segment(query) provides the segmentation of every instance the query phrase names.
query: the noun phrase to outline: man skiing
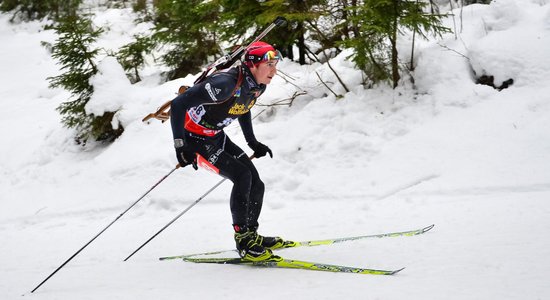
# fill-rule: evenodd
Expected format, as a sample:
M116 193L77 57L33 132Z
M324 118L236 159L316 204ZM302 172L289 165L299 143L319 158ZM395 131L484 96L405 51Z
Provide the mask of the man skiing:
M277 63L282 57L274 47L264 42L259 41L251 44L246 50L245 57L241 65L221 72L216 72L178 96L171 102L170 117L176 154L180 166L192 165L197 170L197 163L234 182L230 198L230 202L236 246L242 258L254 261L265 260L274 256L271 250L282 247L285 242L279 237L265 237L258 234L258 220L263 202L264 186L255 167L245 152L227 137L223 129L237 118L248 145L254 152L254 157L259 158L268 154L273 157L271 149L256 140L253 130L250 110L277 72Z

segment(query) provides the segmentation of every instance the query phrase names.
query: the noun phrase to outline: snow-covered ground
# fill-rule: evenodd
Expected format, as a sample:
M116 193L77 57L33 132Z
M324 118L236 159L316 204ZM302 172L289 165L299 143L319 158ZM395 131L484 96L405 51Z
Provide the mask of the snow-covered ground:
M376 276L218 265L200 265L176 261L158 262L158 257L234 247L228 201L230 183L224 183L129 260L121 261L221 179L205 171L177 170L32 295L30 291L176 165L169 125L158 122L143 124L140 119L172 97L180 84L193 82L193 76L160 85L152 65L144 81L132 87L113 58L100 62L102 73L93 80L97 91L88 108L91 113L108 108L121 109L117 117L126 129L122 137L107 147L89 144L86 148L73 144L73 131L63 128L55 108L69 97L66 91L49 89L46 78L60 73L41 41L54 42L54 32L41 30L41 23L8 24L9 15L0 15L0 135L2 139L0 150L0 299L74 299L289 299L549 299L548 272L550 265L550 109L550 0L515 1L507 0L466 7L445 23L458 31L438 41L421 42L416 50L417 67L414 73L416 90L406 83L395 90L383 85L366 91L359 84L361 76L343 54L330 62L352 91L346 94L326 65L301 66L284 60L278 68L293 79L276 78L260 101L264 105L290 97L296 92L308 92L296 98L291 107L255 107L255 129L258 139L271 147L275 157L255 161L267 188L259 232L303 240L408 230L436 223L435 229L422 236L358 241L323 247L284 250L284 257L363 267L387 269L407 268L396 276ZM132 25L128 10L110 10L96 16L97 24L110 24L111 29L98 44L104 47L117 47L127 42L130 35L148 28ZM501 91L476 83L474 73L494 76L496 85L512 77L515 84ZM227 129L228 134L249 153L237 124ZM338 100L318 81L315 70L344 98ZM403 55L411 41L402 37Z

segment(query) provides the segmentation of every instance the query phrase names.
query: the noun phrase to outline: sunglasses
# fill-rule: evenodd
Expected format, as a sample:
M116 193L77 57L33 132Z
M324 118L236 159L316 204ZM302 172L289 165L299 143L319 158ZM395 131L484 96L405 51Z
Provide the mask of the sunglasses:
M272 51L274 50L269 50L271 51L266 52L262 58L263 61L276 60L280 61L281 59L282 61L282 55L278 50Z
M246 59L256 64L263 61L276 60L280 61L283 57L281 53L277 50L269 50L262 56L252 54L248 54Z

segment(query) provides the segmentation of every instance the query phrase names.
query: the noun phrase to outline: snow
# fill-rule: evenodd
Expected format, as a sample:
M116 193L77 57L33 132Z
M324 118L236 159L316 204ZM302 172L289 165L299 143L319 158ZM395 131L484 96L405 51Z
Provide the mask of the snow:
M0 299L18 299L22 296L40 299L240 299L244 297L317 299L354 298L383 299L546 299L550 291L547 275L550 264L550 203L550 139L547 132L550 127L550 1L502 1L468 6L445 21L448 27L457 22L457 34L447 34L442 39L416 43L415 90L407 80L395 90L383 84L367 90L360 86L361 75L346 58L346 52L330 61L350 90L347 94L325 63L303 66L284 60L279 69L290 77L277 77L260 100L263 105L290 98L297 92L305 92L288 106L254 107L256 137L272 148L275 157L254 160L267 187L259 232L299 240L317 239L407 230L435 224L435 229L421 236L357 241L323 247L284 250L284 257L354 266L386 269L407 268L399 274L390 277L216 265L200 265L176 261L158 262L158 257L222 249L234 247L228 201L230 185L227 181L165 230L127 262L121 261L221 179L203 170L178 169L34 293L30 291L116 218L176 165L169 124L140 122L143 117L170 99L181 84L191 84L196 75L160 84L154 65L149 65L143 82L131 85L114 59L106 57L99 65L101 73L92 79L97 92L85 109L94 113L120 108L116 118L126 129L116 143L106 146L91 143L84 147L74 144L73 131L62 127L56 107L70 96L65 90L48 88L47 78L61 72L40 42L54 43L55 33L43 29L41 21L12 25L7 14L0 15L0 109L3 113L0 122L0 235ZM131 36L151 27L131 25L131 10L112 9L97 13L94 22L111 26L97 45L113 49L129 42ZM475 75L494 75L496 85L512 77L515 84L500 92L488 86L475 84ZM250 153L236 124L226 130L233 140ZM316 73L342 98L338 99L318 80ZM405 45L410 37L402 36Z

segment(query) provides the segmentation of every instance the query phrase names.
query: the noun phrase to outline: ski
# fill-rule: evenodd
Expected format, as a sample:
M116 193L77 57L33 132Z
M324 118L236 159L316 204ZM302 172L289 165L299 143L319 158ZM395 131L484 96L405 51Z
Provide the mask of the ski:
M423 234L432 229L435 225L434 224L418 229L414 230L398 232L376 234L350 237L337 238L321 240L314 240L298 242L286 241L283 246L273 250L301 247L310 247L324 245L329 245L342 242L373 238L395 237L406 236L413 236ZM234 249L230 250L224 250L191 254L164 257L158 258L162 260L179 259L191 257L201 256L216 255L229 253L234 252L238 252Z
M347 266L329 264L289 259L285 259L279 256L275 256L267 260L257 261L252 261L240 258L200 258L186 257L182 258L185 262L202 263L227 264L232 264L254 266L272 268L286 268L319 271L342 273L368 274L373 275L394 275L405 268L394 270L383 270L364 268L351 267Z

